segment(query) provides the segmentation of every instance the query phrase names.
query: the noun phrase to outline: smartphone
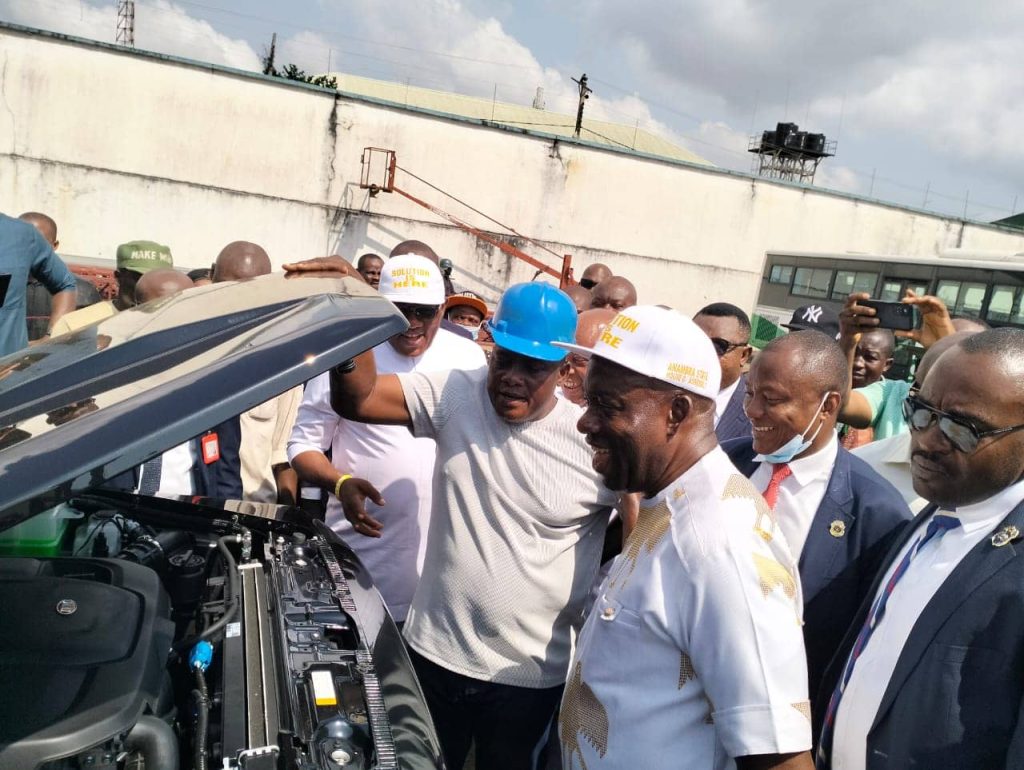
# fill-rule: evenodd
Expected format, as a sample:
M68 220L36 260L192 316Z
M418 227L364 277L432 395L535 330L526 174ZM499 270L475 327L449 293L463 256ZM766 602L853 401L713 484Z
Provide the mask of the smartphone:
M856 304L875 309L876 313L875 317L879 320L879 327L888 329L909 331L918 327L919 321L917 309L912 305L896 302L873 300L861 300Z
M9 274L0 275L0 307L3 306L12 276Z

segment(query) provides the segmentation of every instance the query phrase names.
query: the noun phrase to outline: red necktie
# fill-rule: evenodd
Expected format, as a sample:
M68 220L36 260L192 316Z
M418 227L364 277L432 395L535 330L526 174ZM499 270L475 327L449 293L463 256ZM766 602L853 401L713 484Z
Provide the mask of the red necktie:
M763 494L764 497L770 509L774 510L778 500L781 483L793 473L787 463L781 464L773 465L772 475L768 485Z

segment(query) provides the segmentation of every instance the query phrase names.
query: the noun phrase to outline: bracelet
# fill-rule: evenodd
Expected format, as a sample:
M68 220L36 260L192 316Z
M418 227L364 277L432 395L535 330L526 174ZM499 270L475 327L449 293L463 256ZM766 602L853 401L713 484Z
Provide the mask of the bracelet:
M340 500L340 493L341 487L345 481L353 477L351 474L344 474L337 480L334 489L334 496Z

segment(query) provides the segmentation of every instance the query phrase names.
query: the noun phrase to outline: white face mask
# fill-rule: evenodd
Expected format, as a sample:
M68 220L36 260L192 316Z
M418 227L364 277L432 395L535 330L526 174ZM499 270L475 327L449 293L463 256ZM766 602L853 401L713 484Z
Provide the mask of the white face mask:
M811 428L818 417L827 399L831 392L827 392L824 396L806 429L801 433L794 436L781 447L770 454L764 455L760 454L755 457L755 461L776 464L788 463L801 454L811 445L825 423L820 423L814 433L808 438L804 438L806 434Z
M474 341L478 339L479 334L481 325L477 325L473 326L462 325L462 329L463 328L470 332Z

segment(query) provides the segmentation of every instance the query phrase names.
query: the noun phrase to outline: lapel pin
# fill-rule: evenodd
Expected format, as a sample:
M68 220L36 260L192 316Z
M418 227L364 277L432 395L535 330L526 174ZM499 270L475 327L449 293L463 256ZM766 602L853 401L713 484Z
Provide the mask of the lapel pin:
M1002 547L1021 537L1020 530L1015 526L1009 525L996 532L991 538L991 544L996 547Z
M846 532L846 524L841 520L835 520L830 524L829 533L836 538L840 538L844 536Z

